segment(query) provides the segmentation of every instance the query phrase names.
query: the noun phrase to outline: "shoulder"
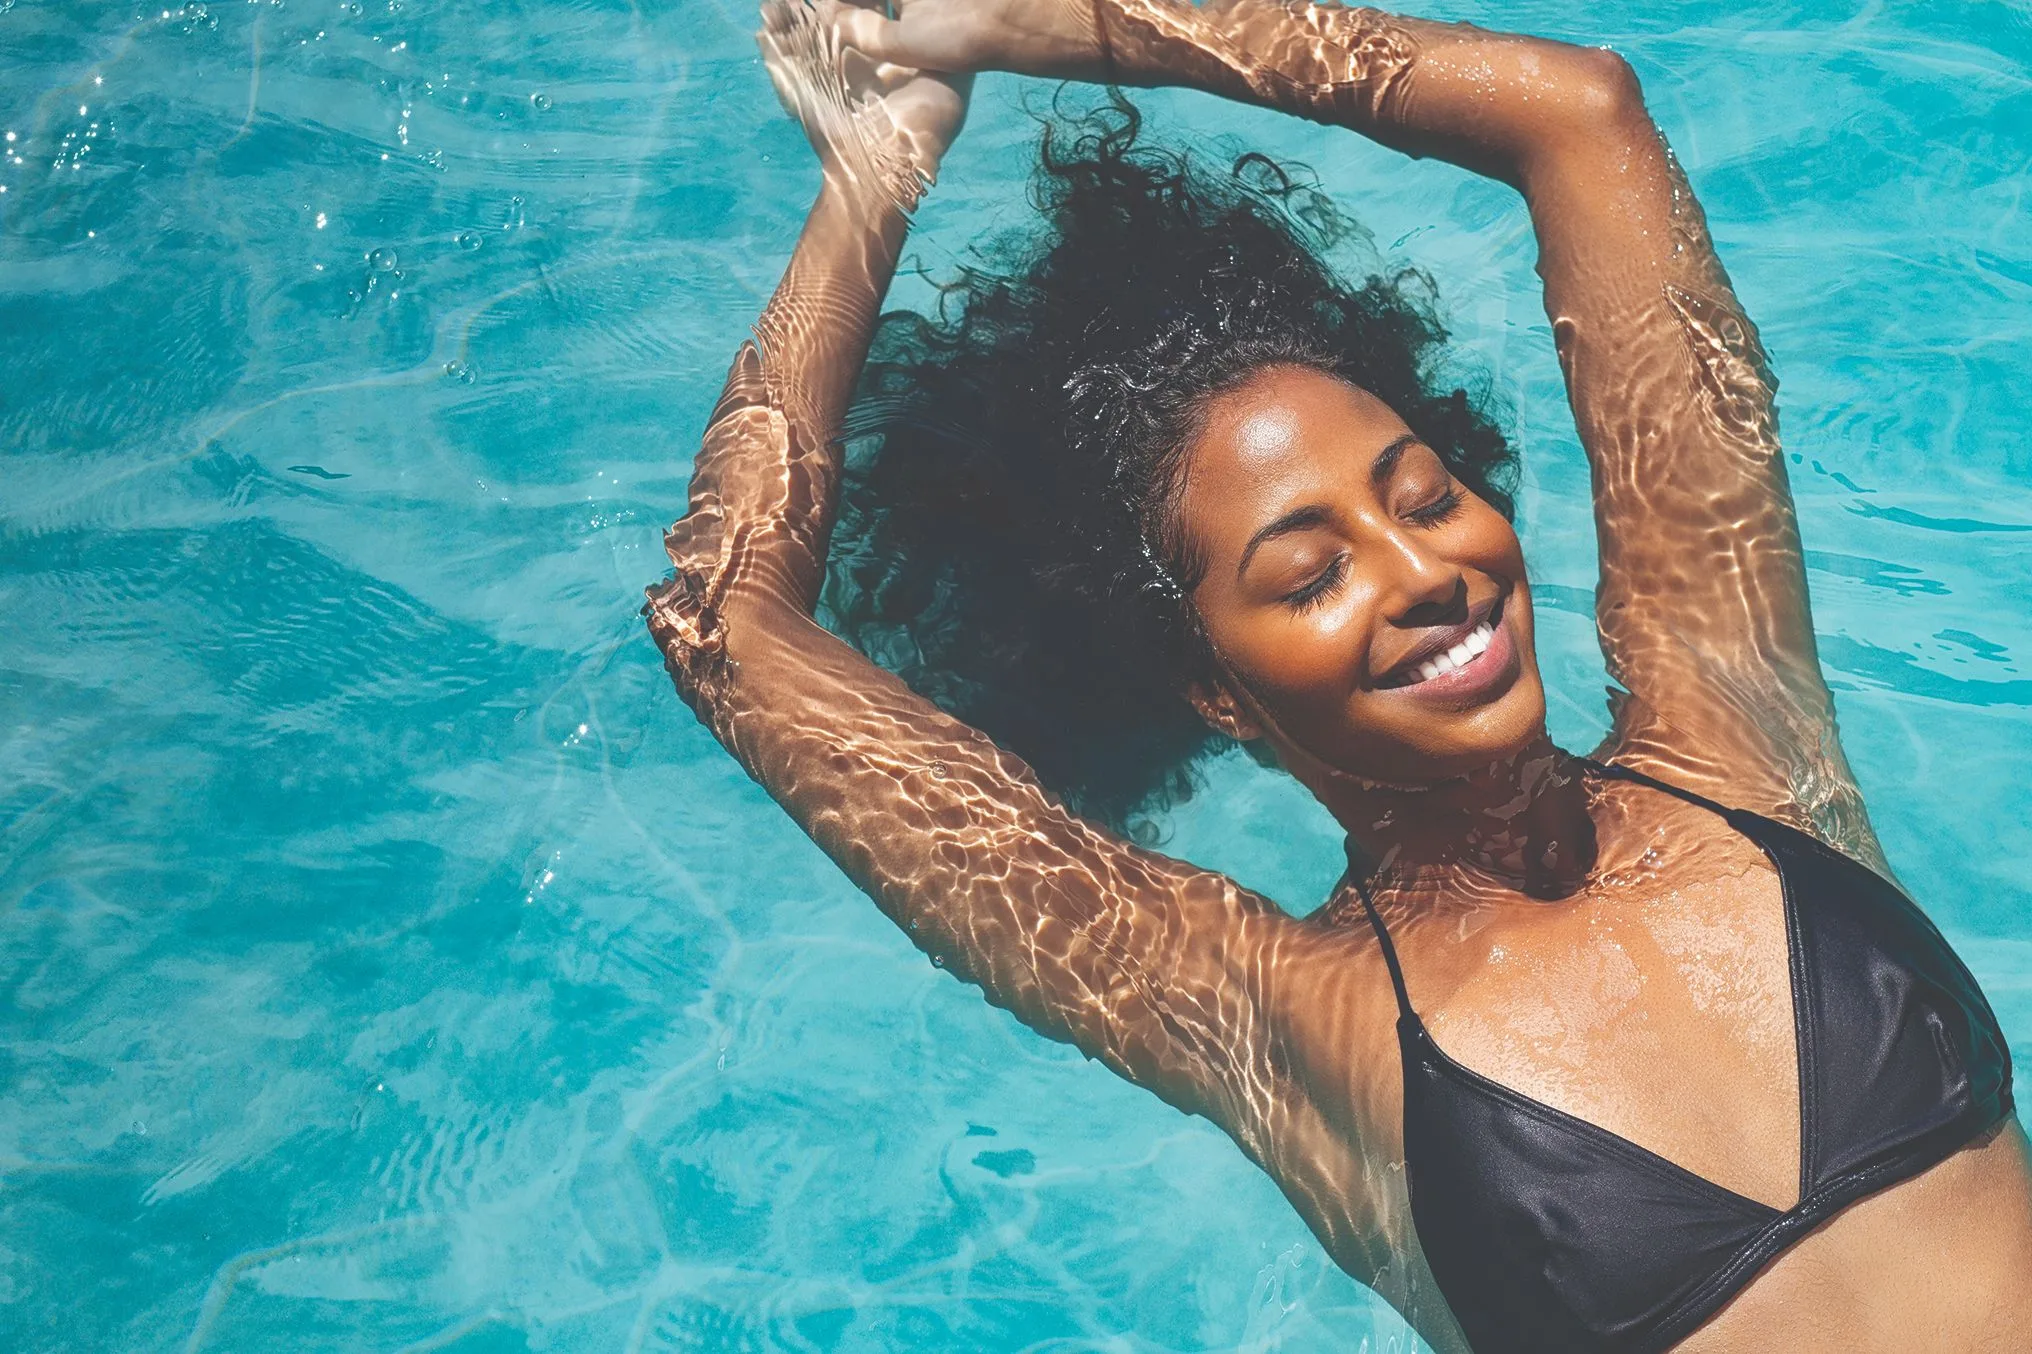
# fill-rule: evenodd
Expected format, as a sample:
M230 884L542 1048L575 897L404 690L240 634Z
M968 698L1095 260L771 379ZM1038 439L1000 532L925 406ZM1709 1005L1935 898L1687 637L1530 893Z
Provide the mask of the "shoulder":
M1890 873L1861 792L1836 735L1832 721L1800 721L1796 728L1767 706L1760 710L1747 700L1714 727L1686 727L1687 721L1668 719L1643 700L1624 694L1614 701L1614 729L1594 755L1597 760L1619 765L1726 807L1756 813L1808 833L1888 878Z

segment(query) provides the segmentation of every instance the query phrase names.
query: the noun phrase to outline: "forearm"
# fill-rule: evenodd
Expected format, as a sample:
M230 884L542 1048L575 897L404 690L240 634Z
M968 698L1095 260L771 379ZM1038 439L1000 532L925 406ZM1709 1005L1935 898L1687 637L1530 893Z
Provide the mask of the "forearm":
M848 187L829 176L805 222L786 272L753 329L772 390L797 433L828 444L835 437L863 363L908 230L908 217L884 198Z
M764 597L799 614L811 613L822 585L841 459L836 433L871 339L880 303L895 269L907 223L894 208L867 209L829 180L810 216L782 281L756 327L756 340L740 349L695 458L686 513L665 534L673 577L651 591L645 612L684 695L705 715L726 667L727 612L745 598Z
M783 530L758 539L755 548L772 553L754 576L767 577L804 611L814 608L820 590L841 462L838 436L907 232L908 218L885 199L871 200L827 176L781 282L754 328L763 379L762 397L785 419L795 459L779 467L764 455L757 464L711 468L718 479L736 470L743 476L784 479ZM732 382L715 415L716 420L753 400Z
M1410 154L1436 156L1523 187L1541 162L1616 120L1643 115L1626 67L1613 53L1548 40L1392 15L1374 9L1256 0L1196 7L1178 0L1094 0L1092 24L1112 77L1127 86L1184 85L1349 128Z

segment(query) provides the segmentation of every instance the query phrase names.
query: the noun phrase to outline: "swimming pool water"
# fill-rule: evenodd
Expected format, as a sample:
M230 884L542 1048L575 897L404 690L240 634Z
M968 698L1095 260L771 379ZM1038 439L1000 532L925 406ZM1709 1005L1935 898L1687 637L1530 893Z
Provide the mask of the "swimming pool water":
M1220 1136L1025 1031L917 955L727 760L675 699L635 613L727 361L779 272L817 174L751 55L748 5L215 0L170 8L0 0L0 1340L6 1350L1385 1350L1414 1348L1402 1323L1330 1266L1271 1185ZM2023 1063L2032 1055L2032 459L2032 8L2009 4L1520 3L1444 5L1440 15L1618 45L1636 63L1776 363L1822 643L1850 751L1891 859L1985 982ZM1395 254L1433 270L1465 344L1511 407L1528 466L1523 508L1556 734L1584 747L1604 728L1585 472L1562 401L1521 206L1506 190L1315 128L1189 96L1148 96L1161 128L1308 160ZM1341 868L1331 826L1294 788L1234 758L1175 822L1170 848L1309 909ZM1038 87L989 78L912 248L935 274L984 229L1017 223Z

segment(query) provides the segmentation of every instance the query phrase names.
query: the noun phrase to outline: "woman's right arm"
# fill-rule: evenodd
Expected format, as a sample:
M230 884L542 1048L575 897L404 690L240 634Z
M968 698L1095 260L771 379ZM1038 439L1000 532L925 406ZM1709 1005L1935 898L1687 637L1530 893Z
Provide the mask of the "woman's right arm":
M956 121L948 92L892 71L865 75L864 102L823 87L841 56L795 11L777 10L768 40L772 70L827 161L827 183L779 291L737 361L694 464L690 510L667 538L676 577L652 591L646 615L682 694L738 761L918 946L1044 1035L1067 1041L1183 1109L1205 1114L1257 1151L1272 1080L1270 1040L1258 1015L1269 947L1295 925L1271 903L1212 873L1136 848L1069 813L1018 760L916 694L813 621L840 464L836 431L903 238L904 217L895 202L898 137L925 170Z

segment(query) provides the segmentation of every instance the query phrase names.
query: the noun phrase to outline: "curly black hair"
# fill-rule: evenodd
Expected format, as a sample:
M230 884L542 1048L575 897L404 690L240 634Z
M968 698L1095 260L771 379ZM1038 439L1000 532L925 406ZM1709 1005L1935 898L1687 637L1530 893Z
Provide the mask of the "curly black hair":
M1116 93L1093 113L1046 121L1032 194L1043 228L999 238L941 288L934 314L885 314L847 426L849 455L826 608L842 635L928 697L1019 755L1076 810L1144 838L1153 834L1153 815L1191 794L1193 763L1220 741L1185 699L1187 684L1210 674L1210 654L1190 601L1200 564L1171 512L1183 453L1208 402L1267 365L1298 365L1345 379L1386 401L1469 489L1509 516L1516 458L1498 427L1469 393L1444 379L1446 337L1429 277L1408 267L1347 283L1326 260L1367 238L1300 170L1246 153L1225 173L1205 171L1183 152L1143 144L1140 114Z

